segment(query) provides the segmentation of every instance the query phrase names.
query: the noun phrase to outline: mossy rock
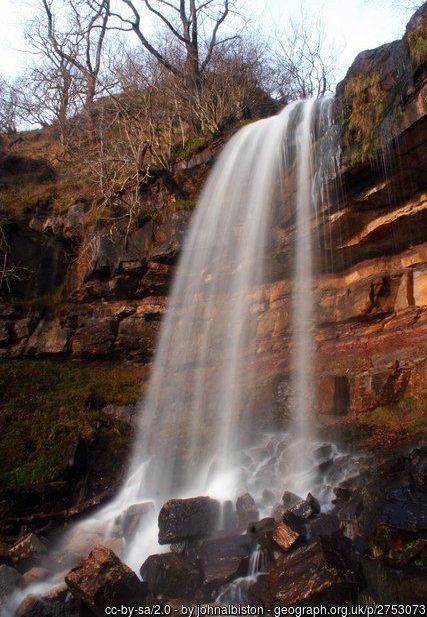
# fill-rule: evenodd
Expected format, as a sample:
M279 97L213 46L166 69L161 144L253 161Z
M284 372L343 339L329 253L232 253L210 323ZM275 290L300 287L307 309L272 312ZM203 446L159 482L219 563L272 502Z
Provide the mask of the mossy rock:
M129 427L120 422L101 422L101 406L111 403L122 405L134 404L139 399L147 369L143 366L116 366L109 364L58 362L43 360L3 360L0 365L0 390L2 394L0 405L0 486L23 486L55 480L64 472L64 455L69 447L79 439L93 442L101 468L96 470L101 474L125 458L131 436Z

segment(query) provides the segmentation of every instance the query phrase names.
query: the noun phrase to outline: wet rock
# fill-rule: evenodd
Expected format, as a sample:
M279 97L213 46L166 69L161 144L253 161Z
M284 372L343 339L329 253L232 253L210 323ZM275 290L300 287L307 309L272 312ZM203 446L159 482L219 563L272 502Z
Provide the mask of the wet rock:
M215 531L219 520L220 510L220 506L219 502L208 497L194 497L196 498L170 500L164 504L159 514L159 544L169 544L173 542L178 542L188 538L209 535Z
M334 489L334 493L338 499L346 501L353 495L355 489L354 484L351 479L342 482L336 487Z
M25 586L29 585L32 583L46 579L50 572L46 568L40 567L33 567L26 571L23 575L22 579Z
M303 525L301 523L297 518L288 516L285 520L277 523L273 531L272 538L279 548L286 552L290 550L304 535Z
M45 596L41 597L30 595L26 597L19 607L17 613L17 617L93 617L93 613L81 605L80 601L76 599L70 594L66 585L62 584L49 591Z
M42 554L46 553L46 545L40 540L36 534L30 533L16 543L10 550L10 554L13 561L21 567L25 565L29 565L39 560Z
M257 581L248 587L247 593L248 603L253 606L259 607L263 607L265 609L273 608L274 604L274 601L269 590L268 577L267 575L261 575L257 577Z
M288 554L282 556L272 564L269 574L269 589L276 605L287 606L298 606L306 604L333 604L344 603L350 600L357 590L358 584L357 578L350 568L348 556L343 551L342 543L334 539L321 538L307 545L303 546Z
M362 561L362 569L368 588L376 603L385 604L419 604L424 605L427 597L427 579L425 575L425 571L415 568L410 568L405 570L393 568L378 560L365 557Z
M120 561L118 557L108 548L101 546L97 546L91 552L89 556L67 574L65 581L72 594L77 598L81 600L99 617L105 617L105 607L110 606L115 606L123 604L129 607L138 607L143 605L146 597L146 588L131 569Z
M261 547L271 553L276 547L273 541L272 536L276 523L275 519L272 517L268 517L249 525L247 530L247 534L253 538Z
M338 516L334 513L321 513L319 516L309 521L309 525L308 529L309 535L312 539L322 536L328 536L334 534L340 530L340 522Z
M140 573L150 593L155 596L162 596L166 598L189 598L193 597L201 583L201 578L199 569L180 555L171 552L158 555L151 555L142 565Z
M19 606L17 610L16 617L55 617L52 609L42 598L32 595L28 595L22 602Z
M204 585L215 586L223 585L237 577L245 575L248 569L249 558L253 542L249 536L245 535L236 535L209 539L204 541L201 547L200 554L200 560L202 568L203 581Z
M320 513L321 510L320 505L318 500L309 493L306 499L297 505L288 510L295 516L302 519L308 519Z
M324 459L329 459L331 458L333 453L333 449L331 444L323 444L316 449L313 454L315 458L319 460L321 459L326 460Z
M5 565L0 565L0 609L4 603L9 596L11 594L20 586L22 582L22 578L19 572L15 569L9 566Z
M395 528L407 531L418 532L427 530L427 495L424 493L411 491L406 487L400 487L389 492L378 518L378 523L388 525Z
M253 498L249 493L245 493L245 494L239 497L236 502L236 509L238 525L238 529L242 531L246 529L251 522L259 521L259 511Z
M289 491L285 491L282 497L282 502L283 506L287 509L289 509L293 508L302 504L304 500L302 499L297 495Z
M121 525L123 536L128 540L134 536L141 522L149 518L154 516L155 510L153 502L142 502L144 503L135 504L129 507L121 517Z

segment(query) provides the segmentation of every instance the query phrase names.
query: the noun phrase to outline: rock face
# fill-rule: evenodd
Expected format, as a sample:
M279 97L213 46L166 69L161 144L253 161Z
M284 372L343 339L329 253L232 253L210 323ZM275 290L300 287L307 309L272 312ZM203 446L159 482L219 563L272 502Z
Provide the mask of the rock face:
M251 495L247 493L238 498L236 504L237 522L239 530L245 530L251 522L256 522L259 518L259 512L255 502Z
M204 541L200 550L200 559L204 585L211 588L219 587L234 579L247 574L248 570L249 557L253 547L251 539L246 535L209 539Z
M269 592L277 605L286 606L325 604L331 603L335 605L340 602L348 601L357 589L357 580L345 559L343 551L337 548L335 541L330 539L319 539L306 546L302 547L288 556L280 557L273 566L269 574Z
M215 530L219 520L220 508L219 502L208 497L196 497L196 498L169 500L161 509L159 515L159 544L166 544L175 543L190 538L195 538L210 535Z
M166 553L159 555L152 555L145 561L141 568L141 575L146 584L151 595L158 596L163 596L167 598L185 598L190 599L194 596L201 583L201 576L198 568L186 560L181 556L174 553Z
M118 606L123 605L137 608L144 605L146 594L146 589L132 570L122 563L119 559L111 550L101 546L97 546L92 550L87 559L71 570L67 575L65 579L67 586L75 597L83 601L94 613L100 617L105 615L106 606Z

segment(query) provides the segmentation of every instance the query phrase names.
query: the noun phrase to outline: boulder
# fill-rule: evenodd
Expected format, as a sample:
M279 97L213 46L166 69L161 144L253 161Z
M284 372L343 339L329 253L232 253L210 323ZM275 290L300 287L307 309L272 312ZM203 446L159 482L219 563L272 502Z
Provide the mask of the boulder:
M246 575L248 570L249 558L253 541L248 535L235 535L208 539L203 542L200 551L200 561L202 569L203 584L210 586L220 586L240 576Z
M353 597L358 587L358 581L351 569L348 553L348 547L343 538L327 538L323 537L288 554L282 556L273 563L269 573L269 590L273 598L275 605L286 606L295 606L323 604L328 605L346 603Z
M302 499L298 496L290 491L285 491L282 497L282 502L283 506L287 509L289 509L293 508L302 504L304 500Z
M15 569L9 566L5 565L0 565L0 608L2 607L8 597L20 586L22 582L22 578L19 572Z
M141 522L145 519L153 517L155 512L154 503L150 501L132 505L126 511L120 518L122 533L126 540L130 540L135 534Z
M159 544L168 544L178 542L188 538L206 536L214 532L219 522L220 508L219 502L208 497L197 497L186 499L174 499L165 503L160 511L158 520L159 526Z
M65 577L65 581L74 597L81 600L99 617L105 617L105 607L110 606L115 606L123 604L129 607L138 607L143 605L147 594L145 585L140 581L135 573L127 566L108 548L98 545L91 552L88 557L71 570Z
M286 552L288 551L297 544L299 540L305 537L305 531L304 526L298 518L288 514L284 514L284 520L277 523L273 529L272 538L279 548Z
M263 608L268 610L274 608L274 602L269 589L268 579L268 575L259 575L256 581L248 587L247 592L247 598L249 605Z
M201 576L198 567L180 555L171 552L157 555L152 555L145 561L140 570L141 576L146 584L149 592L155 596L162 596L166 598L192 598L201 584Z
M17 617L93 617L93 613L81 605L81 602L72 596L64 583L50 590L45 596L41 597L30 595L26 597L20 605L17 611Z
M22 577L24 585L27 586L35 582L44 580L49 576L49 572L46 568L40 567L33 567L24 573Z
M259 511L253 498L249 493L245 493L245 494L239 497L236 502L236 510L238 525L238 529L242 531L246 530L249 524L259 520Z
M322 536L328 536L334 534L340 530L340 522L338 516L334 513L321 513L319 516L309 521L308 531L309 535L312 539Z
M29 565L39 560L42 554L43 554L47 551L45 544L40 540L36 534L30 533L18 541L10 550L10 554L14 563L21 565L19 566Z
M276 522L273 517L267 517L249 525L247 530L247 534L254 539L255 542L260 545L262 549L267 550L269 553L275 550L277 547L273 541L272 536Z
M389 491L383 504L378 519L378 523L406 531L415 532L419 532L427 530L427 494L424 492L413 492L407 487L403 486Z
M406 604L410 605L417 604L424 605L427 597L427 579L423 570L418 568L409 568L404 570L391 567L378 560L370 558L364 558L362 561L362 567L363 575L370 591L376 603L385 604Z
M318 500L309 493L304 501L298 504L293 507L289 508L289 512L290 512L297 517L303 519L308 519L320 513L321 510L320 505Z
M28 595L20 604L17 610L16 617L53 617L54 615L52 608L48 603L41 598L33 595Z

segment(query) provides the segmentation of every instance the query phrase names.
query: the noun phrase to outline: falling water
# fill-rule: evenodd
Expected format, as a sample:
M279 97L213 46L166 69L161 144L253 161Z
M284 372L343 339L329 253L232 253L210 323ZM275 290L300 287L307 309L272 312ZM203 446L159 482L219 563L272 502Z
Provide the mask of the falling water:
M314 252L312 231L322 193L324 154L319 147L319 126L323 132L330 122L332 101L312 101L291 103L279 115L247 125L233 136L219 158L204 188L183 248L157 350L147 396L140 408L140 422L126 480L115 499L87 520L74 526L57 548L58 552L71 545L77 554L76 538L87 554L88 544L95 542L113 543L119 515L132 505L153 500L156 513L167 498L206 494L221 499L232 499L248 488L256 495L261 495L261 488L277 487L278 494L285 486L301 494L314 483L313 439L310 416L315 405L313 332L314 320L312 280ZM294 237L294 257L279 277L294 279L292 313L293 417L282 442L274 432L264 449L257 447L265 437L259 434L254 396L257 390L259 373L257 349L259 321L266 304L262 297L262 284L269 281L271 261L274 251L274 222L287 220ZM135 538L123 550L124 560L136 570L150 552L158 552L156 519L155 515L142 523Z

